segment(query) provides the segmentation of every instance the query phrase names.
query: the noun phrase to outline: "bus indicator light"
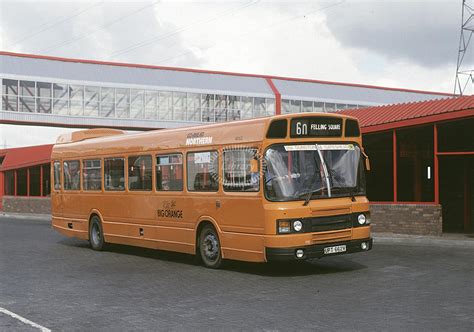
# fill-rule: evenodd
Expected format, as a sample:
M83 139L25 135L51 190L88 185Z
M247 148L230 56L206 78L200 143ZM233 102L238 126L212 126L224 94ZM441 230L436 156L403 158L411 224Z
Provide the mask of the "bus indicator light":
M289 233L291 232L290 223L289 221L280 221L279 223L278 232L281 233Z

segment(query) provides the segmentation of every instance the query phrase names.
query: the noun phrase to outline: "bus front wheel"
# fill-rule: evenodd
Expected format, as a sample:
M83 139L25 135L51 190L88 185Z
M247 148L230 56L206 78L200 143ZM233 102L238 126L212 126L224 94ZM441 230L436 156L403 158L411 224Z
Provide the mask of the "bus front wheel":
M90 223L89 232L89 239L91 247L94 250L100 251L104 249L105 245L105 244L102 227L100 220L98 216L93 216L91 219Z
M200 233L199 242L199 250L201 259L205 266L211 268L217 269L221 266L222 262L221 248L219 238L217 233L213 226L209 225L205 225Z

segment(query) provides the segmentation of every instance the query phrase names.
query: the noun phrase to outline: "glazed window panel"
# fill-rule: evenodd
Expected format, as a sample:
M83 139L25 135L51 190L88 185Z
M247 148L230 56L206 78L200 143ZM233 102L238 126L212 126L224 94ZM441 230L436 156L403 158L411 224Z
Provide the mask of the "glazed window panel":
M60 84L56 83L54 84L53 85L53 98L58 99L67 99L68 97L68 85L66 84Z
M227 111L227 117L228 121L233 121L242 119L241 118L241 110L237 109L230 109L228 110Z
M18 95L18 80L4 79L3 78L2 85L2 91L3 95L7 95L16 96Z
M237 149L235 150L228 150L224 151L223 178L223 186L225 191L249 191L254 192L259 190L259 180L260 176L257 149Z
M64 190L80 190L80 162L77 160L73 160L69 161L64 161L63 164L63 172Z
M110 191L125 191L125 163L124 158L108 158L104 160L104 186L105 190Z
M281 103L282 110L282 114L287 114L291 113L291 111L290 100L283 99Z
M140 90L132 89L130 92L130 101L131 105L130 110L130 117L136 119L140 119L144 117L143 113L144 111L144 104L145 92L144 90Z
M201 108L214 108L214 95L212 94L202 94L201 101Z
M325 112L335 112L336 108L336 104L332 103L325 103Z
M20 94L21 96L30 97L34 97L35 95L35 82L31 81L20 81Z
M8 111L12 111L17 112L18 110L18 98L17 96L7 95L3 95L2 100L2 110Z
M266 101L266 115L268 116L275 115L275 99L271 98L267 98Z
M15 171L6 171L5 174L4 187L4 191L5 195L9 195L11 196L15 195Z
M200 113L200 94L191 93L187 93L187 106L186 119L189 121L200 121L201 118Z
M37 91L37 97L47 98L51 98L52 96L52 84L50 83L42 82L38 82L36 83Z
M313 102L311 101L302 101L302 112L313 112Z
M129 118L130 109L129 96L129 90L120 88L121 89L116 89L115 102L115 113L117 118Z
M54 173L53 174L54 186L54 190L60 190L61 188L61 181L60 177L61 171L61 165L59 161L55 161L53 164L53 169Z
M29 195L32 196L41 196L41 192L40 188L41 184L41 166L37 166L33 167L29 167Z
M217 191L219 182L218 175L218 153L215 151L204 151L206 152L187 153L187 186L189 191Z
M324 103L322 102L314 102L314 112L324 112Z
M101 159L95 159L91 160L83 160L83 190L93 190L97 191L102 190L101 162Z
M99 100L100 88L98 87L90 86L86 86L85 88L84 109L84 115L87 116L97 117L99 114Z
M159 97L159 111L158 118L161 120L171 120L172 118L172 109L173 105L172 102L172 93L170 92L160 92Z
M145 118L148 119L156 119L158 113L159 99L159 92L157 91L146 91L145 96Z
M204 108L201 110L202 114L202 122L215 122L215 109L211 108Z
M100 98L101 102L99 116L102 117L114 117L115 115L115 92L113 88L101 88L100 95L101 93Z
M17 175L16 192L17 196L26 196L28 191L27 184L27 170L28 169L24 168L23 169L19 169L16 171Z
M20 97L19 102L19 111L22 112L32 113L35 112L35 98L33 97Z
M228 108L233 109L240 109L240 97L238 96L229 96L228 99Z
M42 196L50 196L51 191L51 187L50 174L51 168L50 164L47 164L42 166L43 168L42 187Z
M53 100L53 113L56 114L65 115L69 114L69 109L68 100L66 99L56 99L58 100Z
M156 156L156 191L183 191L183 158L181 153L177 154L160 155Z
M293 113L297 113L301 112L301 101L299 100L291 100L290 112Z
M129 190L136 191L152 191L152 158L149 154L144 156L133 156L128 158L128 178Z
M173 95L173 119L176 120L183 120L185 119L186 109L186 93L178 92L174 92Z
M242 119L248 119L253 117L253 98L251 97L241 97L241 107L242 111L241 114Z
M48 98L37 98L36 100L36 104L38 113L43 113L50 114L52 110L52 100Z
M255 97L254 100L254 117L259 117L266 116L266 111L265 98Z

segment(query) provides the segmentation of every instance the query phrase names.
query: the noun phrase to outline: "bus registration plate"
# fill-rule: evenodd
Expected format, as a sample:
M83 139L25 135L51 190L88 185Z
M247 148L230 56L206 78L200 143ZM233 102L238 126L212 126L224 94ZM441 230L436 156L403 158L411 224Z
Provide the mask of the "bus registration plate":
M346 252L346 245L338 245L340 246L336 246L328 247L324 248L324 254L332 254L337 253Z

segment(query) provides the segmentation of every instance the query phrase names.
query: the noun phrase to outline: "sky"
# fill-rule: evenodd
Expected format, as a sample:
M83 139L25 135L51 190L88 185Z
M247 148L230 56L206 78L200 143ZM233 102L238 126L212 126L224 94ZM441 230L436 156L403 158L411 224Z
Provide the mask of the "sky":
M89 59L276 75L446 92L453 92L461 22L461 0L377 1L344 0L326 1L263 1L254 0L232 1L43 1L20 1L0 0L0 50L7 51ZM58 135L69 129L0 125L0 147L53 143ZM474 57L470 54L465 59L464 66L472 70Z

